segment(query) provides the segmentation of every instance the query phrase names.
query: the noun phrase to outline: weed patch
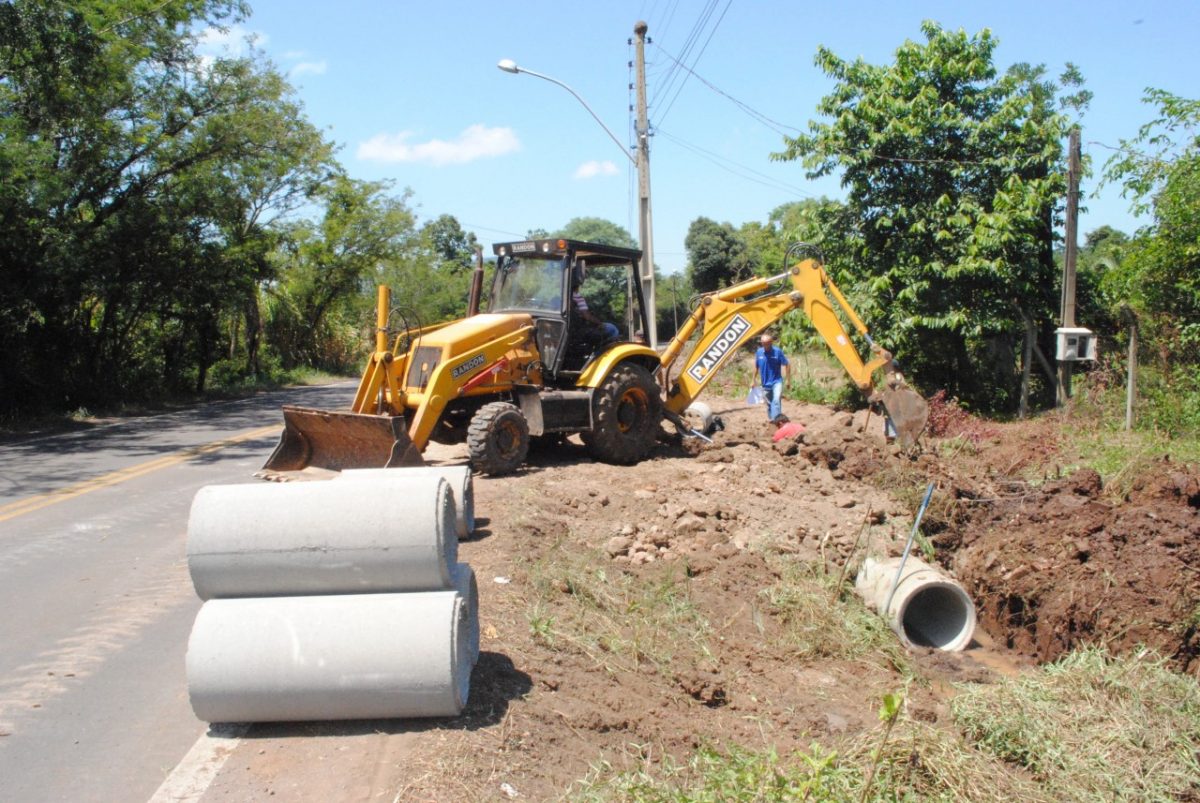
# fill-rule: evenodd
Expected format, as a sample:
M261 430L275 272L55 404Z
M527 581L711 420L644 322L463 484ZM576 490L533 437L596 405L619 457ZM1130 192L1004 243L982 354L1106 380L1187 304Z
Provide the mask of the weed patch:
M655 765L644 761L633 770L617 771L606 761L594 766L586 778L576 784L566 797L583 801L642 801L646 803L687 803L741 801L764 803L791 801L896 803L925 801L995 803L1049 803L1055 798L1041 790L1026 774L970 747L959 736L920 722L902 721L881 747L878 732L865 733L836 749L814 742L808 749L781 756L771 747L753 750L738 746L703 745L684 764L665 760ZM871 765L877 769L868 788L867 778Z
M870 612L857 597L836 588L836 580L814 564L803 563L784 557L776 557L772 565L779 577L778 581L760 593L766 608L783 626L779 640L802 661L811 662L826 659L866 660L911 677L912 670L905 653L883 619Z
M713 661L708 642L711 627L690 596L690 580L682 566L663 565L639 577L613 568L606 555L555 547L528 568L534 596L527 613L531 634L541 645L554 650L572 651L586 656L610 673L635 671L647 662L666 675L677 654L686 651L692 660Z
M990 686L968 686L951 704L955 719L980 750L1028 770L1056 800L1099 800L1130 801L1195 799L1200 792L1200 757L1195 749L1200 740L1200 687L1193 679L1170 672L1160 660L1145 654L1116 658L1099 649L1084 649L1031 674Z

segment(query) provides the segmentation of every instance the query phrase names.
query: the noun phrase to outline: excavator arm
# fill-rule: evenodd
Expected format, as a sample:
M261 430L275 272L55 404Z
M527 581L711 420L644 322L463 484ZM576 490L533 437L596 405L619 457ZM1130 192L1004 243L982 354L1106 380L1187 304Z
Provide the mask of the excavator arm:
M700 338L675 380L668 385L665 413L675 423L739 347L795 309L803 311L859 389L873 401L882 401L894 423L902 445L912 445L924 428L928 410L924 401L906 386L889 353L874 344L865 325L817 260L807 258L783 273L767 278L753 279L704 296L667 347L661 358L664 377L668 377L685 344L698 329ZM867 362L860 356L836 312L835 303L874 351ZM874 374L883 368L886 376L882 390L875 387Z

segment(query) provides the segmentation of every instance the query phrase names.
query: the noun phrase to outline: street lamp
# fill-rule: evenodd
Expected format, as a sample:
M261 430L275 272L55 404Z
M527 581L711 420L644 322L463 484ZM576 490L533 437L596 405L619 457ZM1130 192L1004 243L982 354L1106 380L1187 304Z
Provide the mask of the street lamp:
M636 166L636 159L629 153L627 149L587 103L575 90L565 83L547 75L521 67L510 59L503 59L498 62L498 68L506 72L514 74L524 73L548 81L565 89L580 102L593 118L615 143L628 160Z
M641 198L639 218L639 230L642 252L641 281L649 331L645 333L652 348L657 348L657 331L653 252L649 197L649 159L646 133L644 97L644 72L639 68L639 135L638 155L636 159L581 96L567 84L552 77L520 66L510 59L501 59L497 65L500 70L514 74L525 73L560 86L577 99L638 171ZM639 23L641 30L634 29L639 35L639 46L645 33L644 23ZM639 47L639 67L641 67L641 51Z

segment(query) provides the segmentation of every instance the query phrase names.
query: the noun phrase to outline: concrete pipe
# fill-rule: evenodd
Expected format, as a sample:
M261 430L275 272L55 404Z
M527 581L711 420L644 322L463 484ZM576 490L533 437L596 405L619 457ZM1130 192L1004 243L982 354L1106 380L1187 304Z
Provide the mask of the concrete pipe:
M931 647L946 651L961 651L971 642L976 623L976 615L972 601L960 584L939 570L920 560L910 556L904 563L897 583L897 570L900 566L900 558L881 560L866 558L857 578L856 591L867 603L884 617L906 646Z
M187 549L189 569L197 594L205 600L214 598L445 590L453 587L450 572L457 558L455 511L450 486L438 476L401 476L350 483L335 482L271 483L204 487L196 494L189 520Z
M703 434L708 435L713 432L715 416L710 406L706 403L697 401L689 405L684 411L684 415L698 426L694 427Z
M465 539L474 531L475 525L472 475L469 466L426 466L424 467L404 467L377 469L349 469L341 471L340 478L359 480L383 477L406 476L440 476L450 485L457 511L457 528L458 536Z
M191 632L186 660L189 695L196 717L207 722L253 722L432 717L450 717L460 714L467 700L472 666L467 640L468 606L455 590L436 592L210 600L202 606Z
M467 563L458 563L453 568L452 573L455 589L467 604L468 613L467 617L468 629L467 639L469 643L472 666L478 662L480 650L480 635L478 615L478 588L474 572Z

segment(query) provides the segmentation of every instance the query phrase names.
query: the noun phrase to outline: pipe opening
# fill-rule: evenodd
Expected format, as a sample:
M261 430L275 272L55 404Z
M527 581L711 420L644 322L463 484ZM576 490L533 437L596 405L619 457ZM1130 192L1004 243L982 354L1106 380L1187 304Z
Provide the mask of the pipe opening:
M974 605L964 591L956 585L939 583L925 586L908 598L898 616L905 638L913 645L953 651L961 649L969 643L975 627Z

